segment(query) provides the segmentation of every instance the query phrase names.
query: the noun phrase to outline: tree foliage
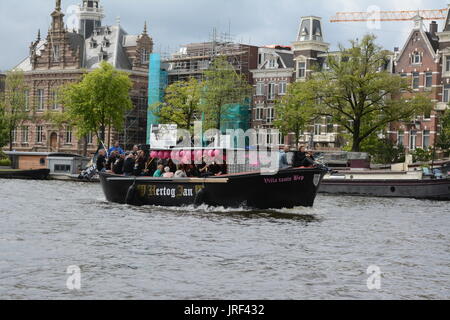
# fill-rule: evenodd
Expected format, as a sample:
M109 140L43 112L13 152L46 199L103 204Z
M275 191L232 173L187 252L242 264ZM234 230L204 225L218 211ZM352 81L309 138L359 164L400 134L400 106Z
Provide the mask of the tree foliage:
M411 90L407 81L399 76L392 74L385 68L389 60L388 53L375 44L375 36L367 35L360 41L351 41L351 48L341 47L338 55L328 55L328 68L315 73L310 81L309 90L315 93L318 100L315 114L320 115L332 116L334 122L346 129L351 134L352 151L359 152L363 141L379 131L384 129L389 123L397 121L410 120L413 116L431 111L432 105L431 100L427 97L420 95L405 99L403 92Z
M111 65L103 61L99 68L91 72L85 74L81 82L70 84L62 88L61 93L61 101L65 107L65 115L61 116L60 121L67 121L77 129L77 136L82 137L86 136L91 133L95 134L100 140L104 141L106 128L111 127L117 130L121 130L123 126L126 112L132 108L132 102L129 94L132 87L132 83L127 73L117 70Z
M438 147L440 148L447 154L449 153L450 145L450 109L447 109L445 113L443 115L440 120L441 129L440 134L438 141Z
M222 122L225 117L230 114L231 108L236 104L245 103L245 100L251 97L251 87L244 76L237 73L233 66L229 63L225 57L218 57L213 62L209 69L204 72L205 79L203 83L203 87L201 97L201 110L204 114L206 127L221 129Z
M5 92L0 98L0 147L9 144L9 149L12 151L13 133L25 120L29 118L29 112L27 109L26 102L27 88L23 71L11 71L7 73L5 81Z
M178 81L168 86L165 91L165 98L163 103L159 103L149 107L159 119L160 123L171 124L177 124L178 128L191 130L195 120L199 116L200 110L200 104L202 89L202 83L194 78L192 78L187 81Z
M297 82L289 85L286 95L279 100L276 105L277 115L274 123L275 127L279 129L284 136L290 133L295 133L297 147L299 144L301 131L305 129L309 125L310 125L314 115L315 99L315 94L310 88L308 82Z

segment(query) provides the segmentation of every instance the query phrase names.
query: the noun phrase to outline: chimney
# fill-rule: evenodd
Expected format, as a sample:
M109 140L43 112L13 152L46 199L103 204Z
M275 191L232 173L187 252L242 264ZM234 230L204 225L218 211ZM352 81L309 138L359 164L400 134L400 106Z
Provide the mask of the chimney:
M430 32L432 36L435 36L437 34L438 30L438 23L437 25L436 21L432 21L430 25Z

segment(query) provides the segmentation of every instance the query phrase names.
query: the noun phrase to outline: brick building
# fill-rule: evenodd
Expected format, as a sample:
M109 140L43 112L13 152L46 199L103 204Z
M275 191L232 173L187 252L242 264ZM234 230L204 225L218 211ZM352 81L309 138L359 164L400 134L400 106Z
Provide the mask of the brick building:
M270 145L280 145L285 143L284 139L275 142L273 137L270 133L270 129L272 129L276 114L275 102L286 94L288 84L294 82L294 66L293 53L290 47L276 46L259 47L258 54L258 68L251 71L253 79L254 92L252 110L252 128L257 129L267 129L267 138L265 142Z
M51 14L52 23L46 38L42 40L39 32L37 38L30 46L30 55L13 69L24 71L28 89L27 94L27 107L33 120L25 122L16 130L14 145L14 149L18 151L59 152L82 153L86 151L95 151L98 145L96 139L91 135L82 139L77 139L75 130L67 126L59 127L45 119L44 115L48 111L63 111L65 107L58 104L58 88L62 85L80 80L84 72L97 68L102 61L110 62L116 69L128 72L133 83L131 97L135 108L126 115L125 129L121 132L114 131L106 135L112 140L118 138L122 144L129 146L136 143L145 143L146 135L147 92L148 82L148 58L153 49L153 42L147 33L146 24L141 35L128 35L119 22L111 26L102 26L104 12L99 0L83 1L77 13L78 29L68 30L64 23L64 15L61 9L61 1L57 0L55 9Z
M439 125L438 121L442 112L446 109L449 99L448 93L450 88L449 82L450 74L446 74L447 62L450 71L450 40L446 40L446 35L448 38L450 27L447 23L443 33L438 33L438 24L433 21L430 25L428 30L425 28L422 17L416 16L414 22L414 27L401 51L396 50L395 67L395 72L410 81L412 93L403 93L407 97L419 93L428 94L434 104L434 108L430 113L417 115L411 122L399 122L391 124L388 132L390 139L399 145L403 145L408 152L414 151L416 148L427 149L433 146L438 136L439 129Z

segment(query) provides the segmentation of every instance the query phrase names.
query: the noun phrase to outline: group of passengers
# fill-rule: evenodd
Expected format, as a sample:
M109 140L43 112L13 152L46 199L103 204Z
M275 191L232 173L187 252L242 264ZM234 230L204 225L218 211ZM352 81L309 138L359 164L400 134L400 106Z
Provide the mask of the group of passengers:
M300 146L298 150L294 152L291 163L288 158L288 154L291 152L289 147L287 146L280 152L280 156L279 165L280 169L285 169L291 167L297 168L302 167L311 167L315 165L315 161L313 153L311 151L307 151L304 146Z
M202 162L202 164L175 164L172 159L165 159L153 158L147 153L135 145L131 151L126 152L120 147L119 142L115 142L113 146L107 152L103 149L100 150L96 161L96 165L98 172L104 172L113 173L118 175L131 176L142 176L160 178L178 178L199 177L218 176L227 174L226 164L221 165L214 162L210 163Z

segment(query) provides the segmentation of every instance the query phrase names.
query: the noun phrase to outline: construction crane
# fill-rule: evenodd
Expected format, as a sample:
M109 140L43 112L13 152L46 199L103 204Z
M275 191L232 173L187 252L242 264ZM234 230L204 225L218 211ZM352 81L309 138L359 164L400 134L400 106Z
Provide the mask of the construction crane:
M402 11L378 11L356 12L337 12L335 16L331 18L330 22L366 22L371 21L375 22L380 21L411 21L414 17L419 15L421 17L425 20L444 20L446 19L449 8L444 8L446 9L428 10Z

